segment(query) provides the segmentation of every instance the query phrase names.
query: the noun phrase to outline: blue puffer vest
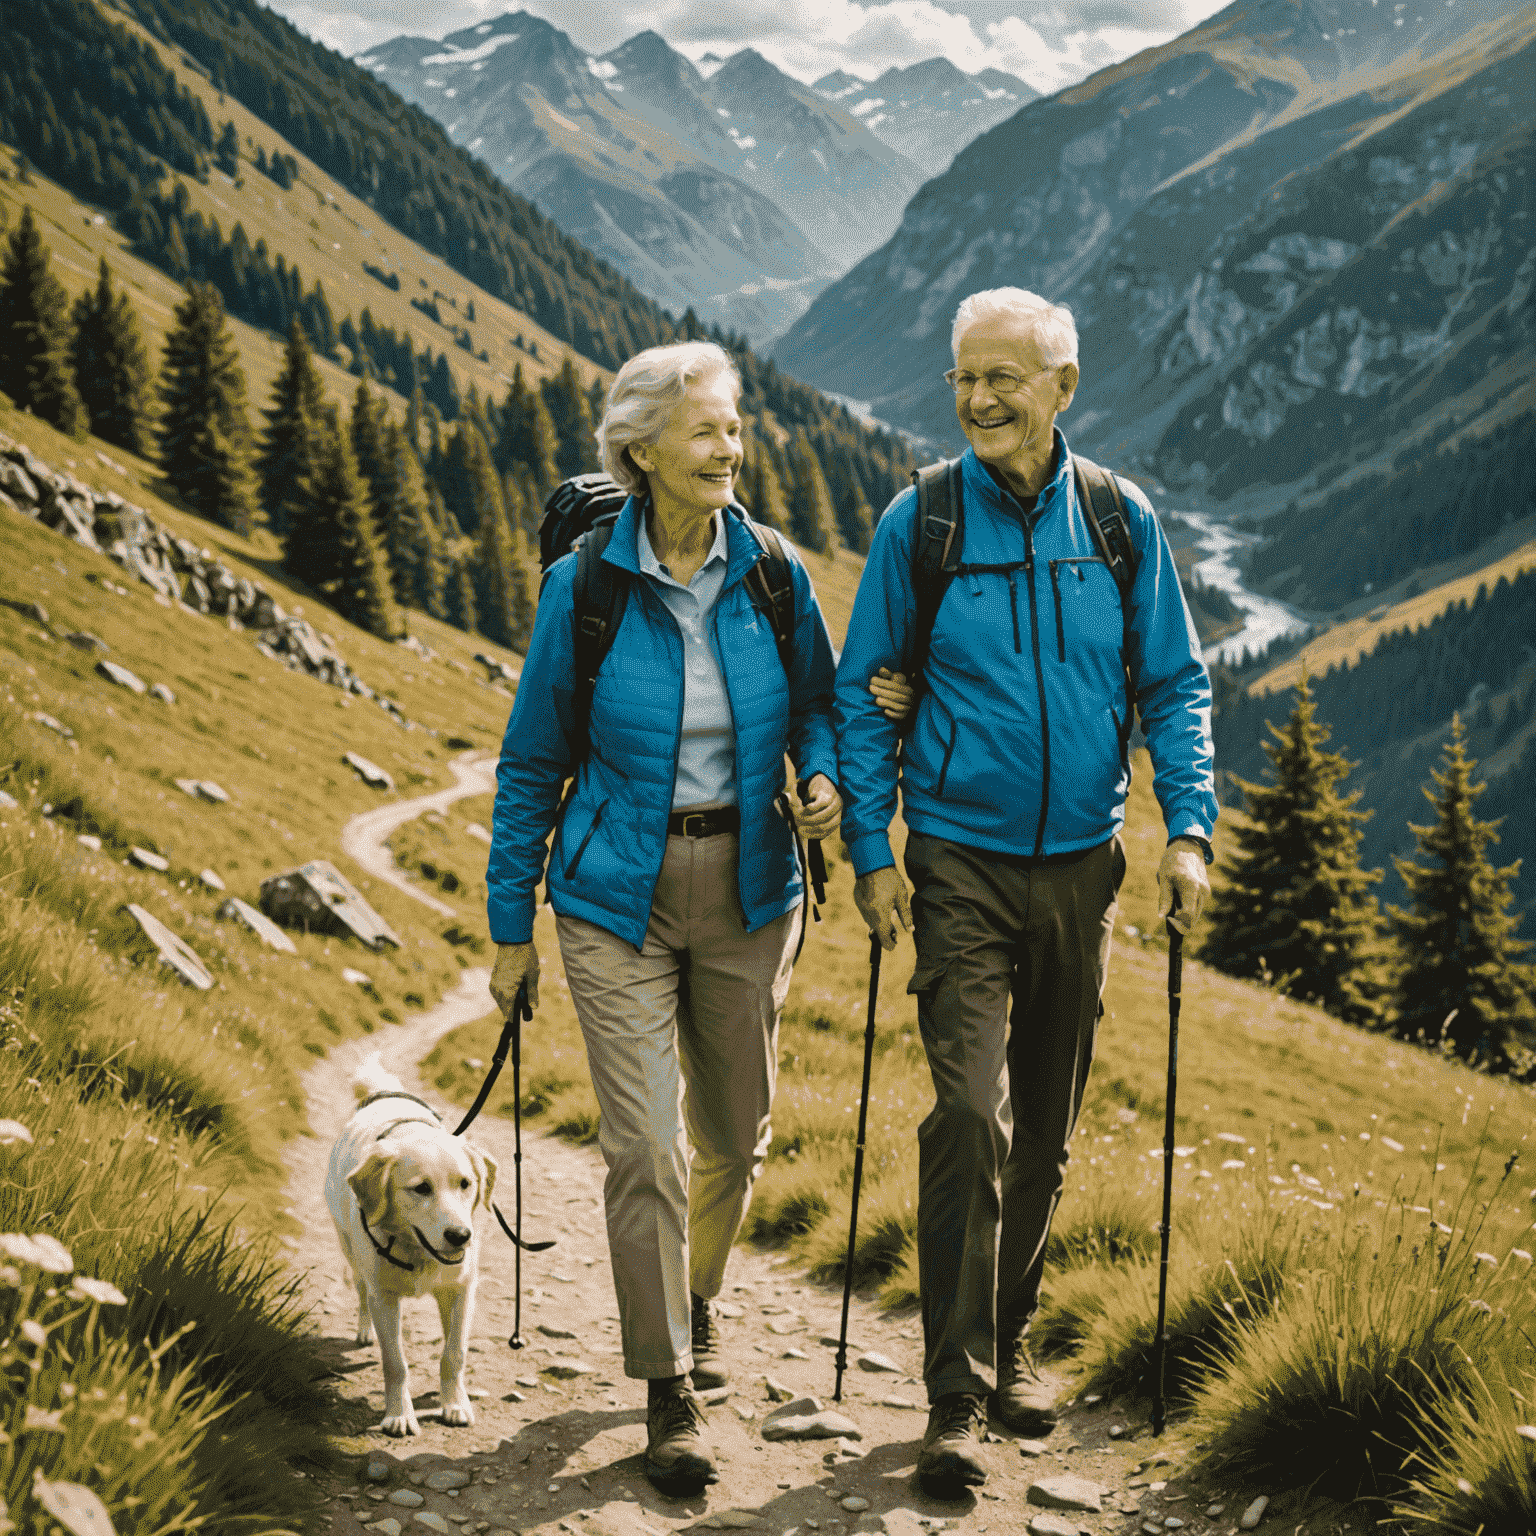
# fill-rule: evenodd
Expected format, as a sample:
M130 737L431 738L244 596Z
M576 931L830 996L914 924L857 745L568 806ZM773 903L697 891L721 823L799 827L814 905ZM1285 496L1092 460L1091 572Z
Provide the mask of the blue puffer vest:
M630 574L631 587L622 622L597 677L591 712L591 747L550 849L550 899L556 913L587 919L639 948L643 941L665 852L682 724L684 664L682 636L674 618L637 563L639 503L631 496L621 513L603 558ZM821 772L836 781L836 753L831 717L834 659L827 629L808 576L791 549L796 619L794 675L786 679L768 622L756 610L742 581L763 552L735 512L727 513L727 580L710 616L710 638L724 673L736 735L736 791L742 819L737 888L749 932L790 911L802 900L802 886L790 831L773 806L784 784L786 751L801 779ZM488 875L490 932L498 944L529 941L547 842L571 768L574 555L550 568L500 756Z

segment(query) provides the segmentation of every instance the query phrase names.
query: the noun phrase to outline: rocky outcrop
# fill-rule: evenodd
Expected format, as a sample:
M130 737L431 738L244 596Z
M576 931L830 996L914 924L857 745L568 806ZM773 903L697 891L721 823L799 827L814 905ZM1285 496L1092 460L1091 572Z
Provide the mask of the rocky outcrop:
M27 448L0 433L0 507L34 519L86 548L108 554L125 572L153 589L160 601L192 612L224 618L232 629L251 629L256 647L268 659L364 698L376 700L385 710L407 725L395 702L376 694L348 665L330 635L318 631L299 613L288 613L262 584L239 575L203 547L160 526L145 510L115 493L93 489L74 475L52 469ZM116 674L127 670L102 663L103 675L130 688L134 685ZM102 643L87 635L67 637L82 648Z
M317 860L273 876L261 883L260 904L267 916L285 927L358 938L375 951L387 943L398 949L402 941L336 868L327 861Z

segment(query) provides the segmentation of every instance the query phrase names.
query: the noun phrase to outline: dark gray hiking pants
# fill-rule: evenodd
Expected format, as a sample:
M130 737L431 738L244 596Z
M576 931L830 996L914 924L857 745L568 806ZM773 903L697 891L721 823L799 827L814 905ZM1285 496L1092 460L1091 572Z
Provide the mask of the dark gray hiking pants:
M930 1401L953 1392L988 1393L994 1388L998 1331L1027 1322L1038 1304L1046 1238L1064 1183L1070 1140L1090 1069L1125 858L1119 836L1089 851L1034 860L994 854L910 832L904 860L912 883L917 966L908 990L918 997L919 1024L938 1100L919 1128L920 1180L918 1243L925 1344L925 1379Z

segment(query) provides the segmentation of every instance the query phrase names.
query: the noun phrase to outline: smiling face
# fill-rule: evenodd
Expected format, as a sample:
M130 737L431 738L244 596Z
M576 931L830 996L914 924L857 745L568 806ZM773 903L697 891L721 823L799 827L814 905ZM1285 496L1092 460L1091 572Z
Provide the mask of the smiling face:
M473 1213L479 1200L489 1203L495 1172L494 1164L479 1151L426 1124L403 1126L391 1135L388 1145L375 1151L347 1179L371 1225L378 1231L424 1239L436 1252L451 1261L459 1261L473 1234Z
M1045 368L1033 326L1013 316L998 316L976 322L961 335L956 358L956 372L976 378L974 390L956 392L956 410L959 421L979 459L1005 473L1010 480L1041 478L1052 457L1054 416L1071 403L1079 372L1074 362ZM1016 390L994 387L999 375L1007 373L1020 381Z
M684 398L674 410L655 443L633 443L628 451L636 464L646 475L655 505L705 516L732 503L735 477L743 460L737 386L729 373L721 372L710 378L689 382Z

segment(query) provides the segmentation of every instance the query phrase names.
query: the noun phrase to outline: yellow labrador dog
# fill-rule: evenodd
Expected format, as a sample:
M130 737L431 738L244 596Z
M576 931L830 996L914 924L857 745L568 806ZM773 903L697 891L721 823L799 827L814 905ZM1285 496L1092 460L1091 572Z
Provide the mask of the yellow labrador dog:
M475 1295L478 1245L473 1218L478 1205L490 1206L497 1165L486 1155L450 1133L432 1108L406 1092L374 1053L363 1062L351 1084L361 1103L331 1150L325 1194L344 1254L352 1270L359 1302L356 1342L367 1345L378 1334L385 1384L384 1432L395 1437L419 1433L401 1335L401 1300L431 1294L437 1302L444 1332L439 1378L442 1423L465 1426L475 1421L464 1376L465 1355Z

